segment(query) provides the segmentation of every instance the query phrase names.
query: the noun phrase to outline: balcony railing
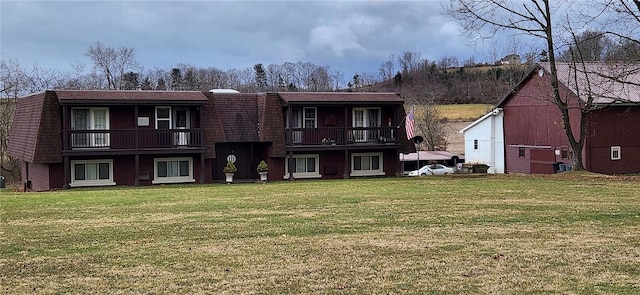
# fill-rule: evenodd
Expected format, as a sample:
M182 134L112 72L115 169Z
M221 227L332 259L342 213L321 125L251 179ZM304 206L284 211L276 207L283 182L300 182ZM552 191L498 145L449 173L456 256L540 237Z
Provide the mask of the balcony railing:
M130 129L126 130L111 130L69 130L66 137L68 141L68 145L69 149L152 149L165 148L188 147L201 147L201 129L181 129L159 130L134 130Z
M399 126L391 126L389 127L352 127L348 128L338 127L308 128L292 128L286 130L286 142L288 146L307 145L341 145L364 144L378 144L397 143Z

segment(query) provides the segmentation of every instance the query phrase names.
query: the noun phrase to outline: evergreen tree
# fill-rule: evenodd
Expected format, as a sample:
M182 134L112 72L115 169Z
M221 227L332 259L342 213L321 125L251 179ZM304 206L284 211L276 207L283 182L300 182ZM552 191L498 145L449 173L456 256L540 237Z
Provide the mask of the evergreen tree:
M149 78L150 77L145 77L145 78L142 83L141 88L141 90L152 90L153 88L153 86Z
M198 80L195 75L194 71L192 68L188 68L186 72L183 83L184 85L183 89L186 90L198 90L198 84L199 86Z
M171 90L182 90L182 75L180 69L176 68L173 68L171 74Z
M158 79L157 83L156 90L167 90L166 83L165 81L162 77Z
M403 81L402 80L402 75L399 70L396 75L395 75L393 79L394 83L394 85L398 87L402 86Z
M125 90L136 90L138 87L139 83L138 78L139 74L132 72L128 72L126 73L125 73L122 80L123 80L123 84L122 89Z
M266 89L267 83L267 75L265 70L262 64L258 63L259 64L254 65L255 77L256 85L258 89L258 91L263 91Z

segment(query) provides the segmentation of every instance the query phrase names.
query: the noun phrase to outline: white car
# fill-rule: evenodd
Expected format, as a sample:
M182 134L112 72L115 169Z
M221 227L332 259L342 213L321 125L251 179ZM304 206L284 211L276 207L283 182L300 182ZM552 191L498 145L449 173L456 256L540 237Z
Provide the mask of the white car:
M422 167L418 170L414 170L410 172L409 172L408 176L413 176L434 175L440 175L453 174L454 172L455 171L451 168L440 164L433 164L429 165L426 165Z

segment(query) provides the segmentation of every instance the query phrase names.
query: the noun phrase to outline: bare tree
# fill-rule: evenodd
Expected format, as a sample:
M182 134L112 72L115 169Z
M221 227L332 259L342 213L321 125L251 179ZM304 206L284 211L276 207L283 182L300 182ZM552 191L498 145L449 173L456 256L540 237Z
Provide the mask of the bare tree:
M420 119L416 121L416 129L423 135L424 139L423 145L426 145L427 150L447 150L447 124L436 105L432 103L427 103L422 105L416 112L416 116Z
M606 20L607 23L612 23L618 25L616 30L605 30L605 33L609 34L630 42L640 45L640 40L639 36L640 32L640 0L627 1L625 0L599 0L597 3L604 7L605 10L611 13L611 17Z
M19 173L19 165L18 161L8 158L6 153L9 134L18 98L31 93L56 88L62 88L65 83L62 76L57 71L44 69L35 64L29 69L23 68L16 60L11 59L0 61L0 170L3 175L10 175L9 181L15 180Z
M135 56L134 49L123 47L116 49L112 47L107 47L97 41L95 44L90 46L85 54L87 56L93 61L95 70L101 72L107 81L107 88L116 90L121 89L123 82L124 74L128 71L136 70L138 66Z
M390 80L392 79L395 74L395 65L394 60L395 62L395 56L391 55L389 59L380 65L379 70L380 77L383 81Z
M586 31L580 34L571 34L571 38L566 42L569 44L569 48L565 51L561 53L560 57L563 61L570 62L573 57L572 52L574 53L579 50L581 53L581 58L585 61L602 61L610 57L615 50L615 45L612 39L608 35L603 32L595 31ZM570 41L575 39L575 42Z
M592 106L589 101L577 104L580 108L580 124L578 132L573 132L573 127L570 123L570 109L576 105L560 95L559 88L558 71L556 65L556 52L557 48L555 36L557 29L552 18L560 7L553 7L549 0L532 0L528 2L508 2L500 0L452 0L446 8L448 14L461 24L463 29L477 34L481 37L490 37L499 31L504 30L539 38L545 41L550 65L550 76L553 95L552 101L558 108L561 113L566 137L573 151L573 170L584 170L582 154L586 132L586 119Z
M21 94L21 89L26 83L24 74L18 62L14 60L3 61L3 59L0 63L0 148L0 175L8 175L17 170L17 163L8 158L6 151L7 151L8 137L15 110L17 99Z

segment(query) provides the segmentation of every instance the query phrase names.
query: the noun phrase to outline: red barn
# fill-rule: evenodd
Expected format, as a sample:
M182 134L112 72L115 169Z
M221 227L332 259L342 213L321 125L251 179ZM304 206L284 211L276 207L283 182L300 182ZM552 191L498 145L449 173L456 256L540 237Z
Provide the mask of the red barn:
M577 138L581 122L580 112L585 110L585 105L589 105L588 114L584 123L587 129L583 151L572 151L565 133L561 113L554 101L550 76L550 64L542 63L535 66L521 82L501 100L497 107L504 109L504 133L506 173L551 173L571 167L571 153L581 152L585 169L594 172L611 174L640 172L640 92L640 73L637 66L630 70L628 65L609 63L597 63L577 64L557 63L560 96L568 103L572 130ZM591 100L589 104L584 103Z

